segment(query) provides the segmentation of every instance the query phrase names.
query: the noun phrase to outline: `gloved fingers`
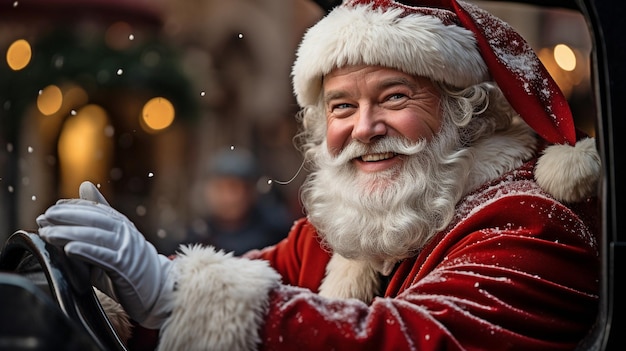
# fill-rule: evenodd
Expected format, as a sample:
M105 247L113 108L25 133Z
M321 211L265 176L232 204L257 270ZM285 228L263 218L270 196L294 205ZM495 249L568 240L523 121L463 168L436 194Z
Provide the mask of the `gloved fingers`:
M82 204L80 203L89 204L94 204L94 202L90 200L80 199L58 199L56 203L56 205L60 205L69 203L72 204Z
M84 242L76 241L72 241L65 245L64 250L67 256L81 260L100 268L106 271L110 271L118 274L119 275L125 275L117 269L114 264L116 263L117 250L112 250L108 248Z
M118 250L120 245L120 240L118 240L118 236L111 232L99 228L76 226L50 226L39 228L39 235L47 242L55 246L65 246L72 242L82 242L91 245L99 246L113 250Z
M88 181L86 181L80 184L79 191L79 195L81 199L88 200L103 204L110 206L108 202L105 198L100 192L94 184Z
M85 200L79 200L80 202L69 202L52 206L43 214L44 218L39 218L39 223L46 225L66 225L91 226L114 231L121 221L127 220L126 217L106 205L98 204Z
M43 215L39 215L36 219L36 222L38 226L38 227L42 227L50 225L50 224L46 218L46 216L42 214Z
M98 208L102 211L110 213L114 213L119 216L123 216L121 213L106 204L96 202L92 200L85 199L79 198L72 198L68 199L58 199L55 205L73 205L92 206Z
M90 208L94 211L99 211L104 213L109 216L119 219L126 219L127 217L118 211L107 204L100 203L89 200L73 198L74 199L61 199L57 201L55 205L50 207L61 206L83 206L86 208Z
M108 213L116 217L126 217L118 211L111 207L107 204L96 202L92 200L83 199L79 198L72 198L70 199L58 199L55 205L72 205L91 206L97 208L101 211Z
M53 224L47 218L45 214L41 214L36 218L36 222L40 228L41 227L47 226ZM83 202L86 200L78 199L62 199L57 201L57 204L68 204L77 203L78 201Z

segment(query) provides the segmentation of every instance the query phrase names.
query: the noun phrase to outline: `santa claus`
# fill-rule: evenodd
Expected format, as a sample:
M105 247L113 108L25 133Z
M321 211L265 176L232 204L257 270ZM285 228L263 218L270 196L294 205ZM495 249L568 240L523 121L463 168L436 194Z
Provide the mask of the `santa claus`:
M298 50L292 73L302 129L297 139L311 173L301 188L306 217L295 223L286 239L274 246L239 257L199 245L183 246L173 260L158 254L127 218L109 206L91 183L81 185L81 199L61 200L38 218L40 236L69 254L104 269L114 286L112 293L135 323L135 339L141 338L146 328L158 331L153 347L163 350L358 350L573 349L595 322L599 272L595 196L600 164L593 139L577 137L569 107L563 95L527 43L507 24L473 5L456 0L353 0L344 2L307 31Z

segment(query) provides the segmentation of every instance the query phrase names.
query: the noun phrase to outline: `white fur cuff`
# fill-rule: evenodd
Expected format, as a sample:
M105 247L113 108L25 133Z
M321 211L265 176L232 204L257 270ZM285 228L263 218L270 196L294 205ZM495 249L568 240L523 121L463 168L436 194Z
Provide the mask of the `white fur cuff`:
M177 283L173 296L172 314L166 321L161 331L159 350L254 350L260 341L258 333L268 307L268 292L279 284L280 275L264 261L238 258L213 248L196 245L181 247L181 254L174 262L172 274Z

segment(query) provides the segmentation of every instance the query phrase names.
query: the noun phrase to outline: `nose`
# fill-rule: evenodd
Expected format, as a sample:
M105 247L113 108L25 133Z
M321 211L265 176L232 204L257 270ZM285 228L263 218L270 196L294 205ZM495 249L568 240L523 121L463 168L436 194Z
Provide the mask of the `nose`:
M352 131L352 138L363 143L369 143L383 136L387 133L387 127L382 116L376 114L375 110L371 106L360 106Z

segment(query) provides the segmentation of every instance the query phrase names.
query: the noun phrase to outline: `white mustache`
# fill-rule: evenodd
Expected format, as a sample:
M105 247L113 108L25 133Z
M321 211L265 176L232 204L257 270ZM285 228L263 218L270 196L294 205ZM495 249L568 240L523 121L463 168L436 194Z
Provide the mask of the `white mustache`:
M361 157L368 154L379 154L391 152L392 153L410 156L417 154L424 150L428 144L426 140L421 140L417 142L413 142L405 138L399 137L385 137L370 144L366 144L356 140L352 140L338 155L330 159L329 162L331 165L338 166L348 163L350 160Z

